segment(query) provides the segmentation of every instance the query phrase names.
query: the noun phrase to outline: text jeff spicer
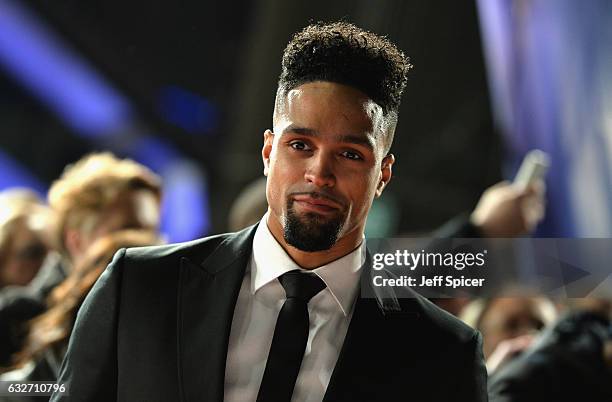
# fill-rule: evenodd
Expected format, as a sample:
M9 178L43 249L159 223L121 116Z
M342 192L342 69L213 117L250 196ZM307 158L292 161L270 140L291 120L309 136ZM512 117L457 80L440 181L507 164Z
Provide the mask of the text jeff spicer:
M379 287L393 286L404 287L439 287L444 286L451 287L454 289L460 287L482 287L485 280L484 278L466 278L462 275L459 279L449 275L445 277L440 275L432 278L421 277L419 282L416 278L405 276L401 276L397 278L384 278L381 276L377 276L373 277L373 285Z

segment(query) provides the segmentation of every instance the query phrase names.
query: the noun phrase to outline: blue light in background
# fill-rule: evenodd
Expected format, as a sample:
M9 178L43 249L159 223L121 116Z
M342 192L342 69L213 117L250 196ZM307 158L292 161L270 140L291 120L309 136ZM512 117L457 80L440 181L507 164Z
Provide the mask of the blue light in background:
M478 6L485 53L496 114L506 141L509 162L516 166L524 154L535 147L546 152L551 156L551 165L547 177L547 205L546 216L536 235L566 237L612 237L612 126L610 118L612 109L612 34L612 2L605 0L578 2L571 0L528 0L517 2L502 0L478 0Z
M164 171L164 199L162 207L162 232L167 233L171 242L187 241L209 233L211 229L210 214L207 193L207 182L196 165L186 160L181 160L171 164Z
M84 61L64 47L61 42L51 31L47 29L21 6L12 1L2 0L0 4L0 61L8 72L19 82L64 120L67 124L80 133L90 136L98 136L118 131L130 116L130 107L126 101L92 69L88 67Z
M167 86L160 91L159 98L159 109L165 119L170 123L192 134L211 133L216 129L218 120L218 111L214 104L206 99L183 88L176 86Z

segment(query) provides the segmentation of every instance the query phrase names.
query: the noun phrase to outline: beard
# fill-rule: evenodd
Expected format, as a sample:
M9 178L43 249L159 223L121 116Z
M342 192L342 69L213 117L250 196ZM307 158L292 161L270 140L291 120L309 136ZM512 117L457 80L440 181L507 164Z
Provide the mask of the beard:
M328 218L315 213L307 213L300 215L292 208L292 200L288 200L287 207L287 213L284 228L284 239L290 245L302 251L309 252L322 251L330 249L336 242L343 227L345 218L343 213L339 213L335 216Z

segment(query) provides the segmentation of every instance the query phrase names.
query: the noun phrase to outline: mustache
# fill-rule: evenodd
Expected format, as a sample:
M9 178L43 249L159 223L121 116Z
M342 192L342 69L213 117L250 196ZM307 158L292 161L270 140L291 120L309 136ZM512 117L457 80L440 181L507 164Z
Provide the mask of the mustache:
M327 191L297 191L289 193L289 199L294 197L303 195L311 197L314 199L326 199L331 201L341 206L344 210L347 204L345 200L341 197L337 195Z

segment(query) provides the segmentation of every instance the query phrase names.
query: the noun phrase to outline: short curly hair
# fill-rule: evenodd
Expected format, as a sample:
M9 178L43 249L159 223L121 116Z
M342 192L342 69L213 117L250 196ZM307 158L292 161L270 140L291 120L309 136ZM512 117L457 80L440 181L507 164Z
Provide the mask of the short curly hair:
M323 23L319 22L307 27L295 34L285 49L282 59L282 69L279 79L279 90L284 93L305 83L316 81L328 81L347 85L356 88L368 96L382 108L385 115L398 112L402 92L407 82L407 74L412 66L406 56L392 43L386 38L362 29L350 23L344 22Z

